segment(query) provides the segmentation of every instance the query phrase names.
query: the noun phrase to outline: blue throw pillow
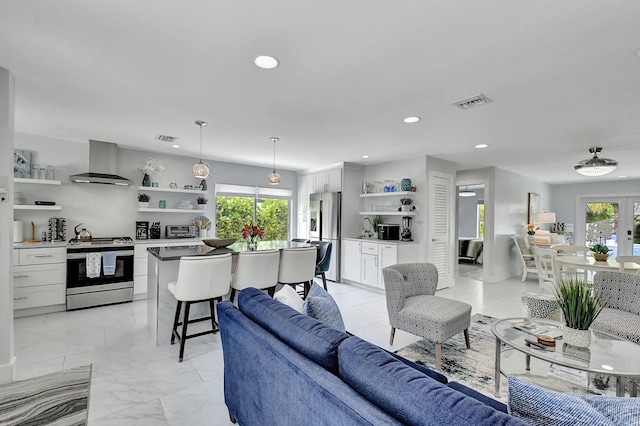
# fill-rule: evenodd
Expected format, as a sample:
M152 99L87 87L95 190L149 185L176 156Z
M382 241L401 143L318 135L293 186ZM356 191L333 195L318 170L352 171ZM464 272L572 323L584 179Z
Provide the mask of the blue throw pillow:
M340 331L346 331L344 323L338 306L333 298L321 287L314 283L311 287L303 306L304 313Z
M611 425L635 425L640 424L640 399L634 398L610 397L561 393L544 389L510 375L508 381L508 413L522 419L533 425L568 425L586 424L590 426Z

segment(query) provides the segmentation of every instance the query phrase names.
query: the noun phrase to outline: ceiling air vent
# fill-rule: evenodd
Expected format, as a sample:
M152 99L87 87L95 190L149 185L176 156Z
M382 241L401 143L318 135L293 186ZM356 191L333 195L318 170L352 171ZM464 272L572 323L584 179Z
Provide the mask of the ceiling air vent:
M162 142L171 143L175 142L178 138L178 137L169 136L165 135L158 134L154 139Z
M492 102L492 100L482 94L479 94L474 96L466 98L453 102L452 104L457 106L463 110L482 105Z

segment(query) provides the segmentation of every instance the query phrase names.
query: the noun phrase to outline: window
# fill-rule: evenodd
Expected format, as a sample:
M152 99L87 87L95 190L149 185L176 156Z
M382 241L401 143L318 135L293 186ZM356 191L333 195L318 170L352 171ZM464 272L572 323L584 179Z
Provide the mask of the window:
M482 200L478 200L477 209L477 237L479 238L483 238L484 236L485 222L485 208L484 201Z
M264 240L289 240L289 215L292 191L280 189L242 186L238 185L216 184L216 236L220 238L236 238L241 241L241 232L243 225L252 221L259 223L260 227L265 231Z

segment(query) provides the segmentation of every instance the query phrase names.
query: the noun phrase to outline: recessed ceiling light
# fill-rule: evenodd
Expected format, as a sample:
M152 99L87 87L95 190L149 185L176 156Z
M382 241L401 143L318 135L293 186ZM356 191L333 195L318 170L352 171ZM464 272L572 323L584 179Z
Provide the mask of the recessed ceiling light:
M411 117L407 117L402 120L406 123L415 123L419 121L420 121L420 117L416 116L409 116Z
M475 148L479 149L483 149L488 147L490 145L486 144L479 144L475 145Z
M259 56L255 58L254 63L259 67L265 69L271 69L275 68L279 65L279 61L275 57L269 56L263 55L265 56Z
M362 155L362 158L365 159L369 159L369 156L367 155Z
M180 148L180 145L175 144L171 146L174 148Z

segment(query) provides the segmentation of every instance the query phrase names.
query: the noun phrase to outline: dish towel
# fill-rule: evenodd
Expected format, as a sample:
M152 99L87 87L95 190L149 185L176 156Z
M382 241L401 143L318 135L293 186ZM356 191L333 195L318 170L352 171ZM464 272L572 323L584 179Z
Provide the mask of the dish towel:
M102 252L102 262L104 274L105 276L110 275L114 275L116 268L116 251L110 252Z
M86 253L86 274L87 278L97 278L100 276L101 266L101 260L102 258L101 253Z

